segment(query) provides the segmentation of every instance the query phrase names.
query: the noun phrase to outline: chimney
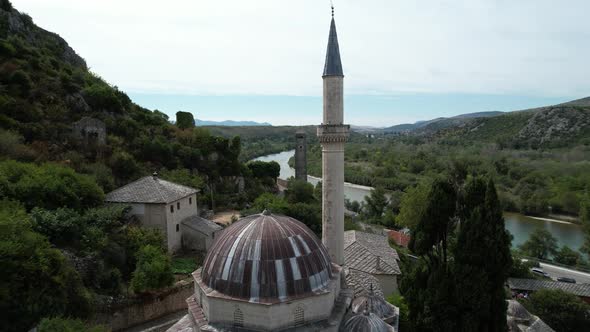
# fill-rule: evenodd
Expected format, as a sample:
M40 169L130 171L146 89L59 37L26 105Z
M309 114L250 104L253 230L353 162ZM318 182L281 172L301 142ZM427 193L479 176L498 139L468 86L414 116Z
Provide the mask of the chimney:
M156 180L158 179L158 174L155 170L152 175L153 179Z

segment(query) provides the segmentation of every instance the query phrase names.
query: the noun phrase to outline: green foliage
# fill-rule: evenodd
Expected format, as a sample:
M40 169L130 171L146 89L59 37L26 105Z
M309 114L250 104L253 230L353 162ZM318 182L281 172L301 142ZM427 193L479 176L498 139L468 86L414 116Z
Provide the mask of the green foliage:
M504 284L511 270L512 258L510 251L510 245L511 239L505 227L502 211L493 182L490 180L486 182L483 178L472 178L466 183L462 209L460 213L462 221L454 250L454 271L458 293L457 300L461 317L458 321L461 330L466 331L505 331L506 323L506 308Z
M421 219L426 207L427 198L429 194L430 184L426 182L422 182L416 187L409 188L402 197L400 205L400 212L396 218L396 223L402 226L412 229L416 227Z
M192 113L188 112L178 111L176 114L176 124L178 128L183 129L194 128L195 126L195 121Z
M85 324L82 320L77 319L73 319L58 317L52 318L44 318L40 323L38 327L38 332L106 332L109 330L107 328L99 325L97 326L89 326Z
M527 300L521 300L523 304L530 312L538 316L547 324L552 328L559 332L570 332L585 331L590 328L590 306L574 295L561 290L553 290L545 289L534 292Z
M315 202L314 191L314 186L306 181L291 179L288 182L286 191L285 192L285 198L288 202L292 204L297 203L311 203Z
M172 270L174 274L189 274L195 271L198 267L197 262L194 258L182 258L176 257L172 259Z
M400 312L399 321L399 331L409 331L409 307L404 297L398 294L393 294L387 297L387 302L399 308L399 314Z
M0 8L5 11L11 11L12 9L13 8L11 3L10 0L0 0Z
M383 216L386 208L388 204L388 200L385 194L386 194L385 189L378 187L370 191L370 195L365 197L365 204L363 210L363 215L370 220L379 221Z
M44 164L39 166L32 164L22 163L13 161L0 162L0 196L23 202L27 208L40 207L52 209L61 207L84 208L95 206L102 203L104 196L103 192L90 177L78 174L69 168L53 164Z
M157 290L172 285L174 278L171 264L170 257L159 248L151 245L147 245L142 247L141 247L137 254L137 267L133 273L133 277L131 281L131 286L135 292L144 292Z
M159 174L160 177L166 180L193 188L202 189L204 188L204 181L202 177L191 171L187 169L177 169L173 170L162 170Z
M579 212L583 230L585 238L584 243L580 251L590 256L590 195L586 192L583 199L581 203L580 212Z
M582 258L580 253L577 253L579 252L573 250L567 246L563 246L560 250L556 252L553 258L556 262L566 265L572 266L576 266L580 263Z
M90 307L90 296L83 286L78 275L66 262L62 254L51 246L44 236L32 231L31 224L24 210L16 202L4 200L0 202L0 251L0 269L2 273L0 279L0 309L5 317L10 317L10 323L1 328L6 331L22 331L30 328L44 316L57 315L83 316L89 313Z
M99 84L95 84L83 89L82 93L85 100L91 108L98 110L103 110L113 112L122 112L124 109L124 105L120 98L121 97L117 92L118 90L114 89L107 85Z
M126 152L121 151L115 153L112 157L110 163L113 173L119 178L126 181L135 177L140 173L140 168L133 156Z
M517 255L513 254L512 256L513 262L511 269L509 273L509 277L514 278L533 279L534 277L530 269L533 267L529 262L523 262L521 257Z
M557 241L550 232L543 228L537 228L530 236L526 242L520 246L520 250L527 256L536 258L541 259L546 259L557 252Z
M280 175L280 166L277 162L273 161L269 162L259 161L252 161L246 164L249 169L254 177L259 178L269 177L275 179Z

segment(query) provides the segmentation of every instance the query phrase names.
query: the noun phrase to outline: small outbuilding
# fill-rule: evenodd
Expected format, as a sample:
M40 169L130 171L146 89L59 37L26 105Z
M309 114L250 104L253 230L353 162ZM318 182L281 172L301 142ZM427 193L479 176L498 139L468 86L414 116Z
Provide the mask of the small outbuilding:
M197 203L197 189L185 186L161 179L155 174L141 178L111 192L106 195L106 202L131 205L131 214L138 218L142 226L159 229L164 234L169 252L175 252L182 248L195 250L206 251L211 245L217 233L223 228L213 222L199 217Z

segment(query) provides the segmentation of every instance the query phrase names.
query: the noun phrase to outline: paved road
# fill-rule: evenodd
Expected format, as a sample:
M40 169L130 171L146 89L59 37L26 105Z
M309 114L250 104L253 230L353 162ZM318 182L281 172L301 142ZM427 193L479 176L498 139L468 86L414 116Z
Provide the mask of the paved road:
M555 280L559 277L569 277L575 279L577 283L586 283L590 284L590 273L583 272L575 270L564 268L557 266L544 263L540 263L541 268L550 275L551 279Z

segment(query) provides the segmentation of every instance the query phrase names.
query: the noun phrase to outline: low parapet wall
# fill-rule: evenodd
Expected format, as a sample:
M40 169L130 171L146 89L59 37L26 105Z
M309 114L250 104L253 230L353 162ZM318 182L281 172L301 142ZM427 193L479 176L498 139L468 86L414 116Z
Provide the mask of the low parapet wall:
M183 280L178 282L173 286L168 289L157 294L142 295L131 299L126 300L121 303L105 304L100 304L92 320L92 324L98 324L105 325L113 331L117 331L138 325L187 308L186 299L194 293L193 283L189 280Z

